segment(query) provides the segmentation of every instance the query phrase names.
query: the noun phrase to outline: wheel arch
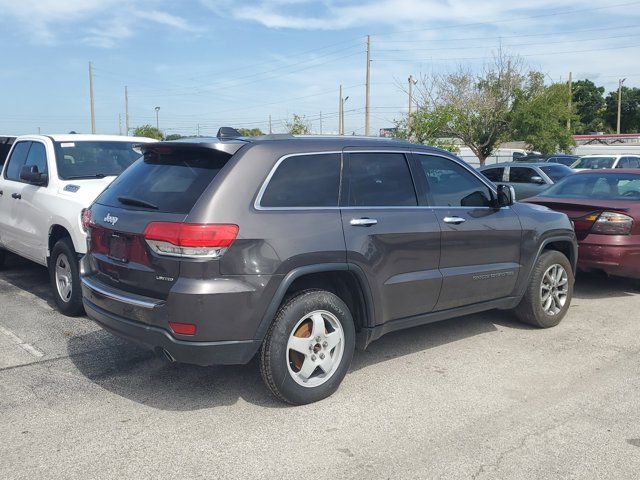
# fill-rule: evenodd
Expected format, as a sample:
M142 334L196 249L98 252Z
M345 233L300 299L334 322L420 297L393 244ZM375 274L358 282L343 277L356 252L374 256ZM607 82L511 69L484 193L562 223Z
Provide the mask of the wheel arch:
M73 237L69 228L61 223L53 223L49 228L47 246L47 257L50 257L52 251L55 244L61 239L66 237L70 238L74 247L74 249L77 253L78 249L76 247Z
M371 292L366 278L360 268L354 265L346 263L330 263L328 264L318 264L299 267L288 273L281 282L262 319L255 335L255 340L262 341L275 316L278 309L283 302L298 292L312 288L324 289L335 294L347 304L353 316L358 337L365 333L374 322L374 307Z

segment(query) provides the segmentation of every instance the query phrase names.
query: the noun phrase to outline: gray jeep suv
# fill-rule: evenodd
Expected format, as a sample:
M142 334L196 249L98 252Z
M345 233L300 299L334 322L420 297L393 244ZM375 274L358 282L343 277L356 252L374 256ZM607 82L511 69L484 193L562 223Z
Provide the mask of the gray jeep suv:
M356 345L361 348L390 331L491 309L514 309L519 319L543 328L558 325L570 305L577 252L574 232L567 216L533 204L513 203L509 187L496 188L481 175L450 153L434 148L385 139L272 136L253 138L229 138L222 129L219 137L142 145L144 155L107 188L84 215L83 223L89 232L89 249L81 264L84 304L88 315L107 330L163 353L170 360L201 365L247 363L259 352L261 373L268 387L278 398L295 405L326 398L338 388L349 367Z

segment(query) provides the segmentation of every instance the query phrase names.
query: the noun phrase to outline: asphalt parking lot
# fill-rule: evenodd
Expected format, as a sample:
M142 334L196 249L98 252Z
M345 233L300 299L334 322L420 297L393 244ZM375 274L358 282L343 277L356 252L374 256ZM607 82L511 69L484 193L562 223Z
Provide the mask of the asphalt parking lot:
M52 308L46 269L14 258L0 276L0 478L230 478L392 478L525 478L637 478L640 468L640 293L632 282L593 275L579 277L571 311L558 328L542 331L518 324L508 312L489 312L390 334L356 355L353 365L340 390L326 401L302 407L287 407L272 398L262 383L255 362L246 366L208 368L171 364L147 351L106 334L86 318L65 318Z

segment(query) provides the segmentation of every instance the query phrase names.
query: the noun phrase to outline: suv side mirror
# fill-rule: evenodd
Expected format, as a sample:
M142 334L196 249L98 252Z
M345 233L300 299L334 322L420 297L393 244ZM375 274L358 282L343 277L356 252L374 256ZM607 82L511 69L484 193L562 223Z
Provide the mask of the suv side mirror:
M513 205L516 200L516 196L515 191L513 187L508 185L501 184L497 186L497 205L499 208Z
M30 166L23 166L20 172L19 179L23 181L33 185L40 186L47 184L48 177L46 173L39 173L37 165L32 165Z
M540 176L532 176L531 178L531 182L537 184L543 184L545 183L544 179Z

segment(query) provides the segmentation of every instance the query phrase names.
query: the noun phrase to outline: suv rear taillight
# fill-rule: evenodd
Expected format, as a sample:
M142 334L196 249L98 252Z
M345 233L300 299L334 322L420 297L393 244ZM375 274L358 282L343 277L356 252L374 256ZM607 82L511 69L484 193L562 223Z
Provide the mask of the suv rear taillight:
M633 224L633 218L623 214L605 211L599 214L592 214L586 217L587 220L595 221L591 230L592 233L612 235L627 235L631 232Z
M234 241L238 234L239 226L231 224L198 224L163 222L151 222L144 231L144 238L152 250L160 255L194 258L219 258Z

